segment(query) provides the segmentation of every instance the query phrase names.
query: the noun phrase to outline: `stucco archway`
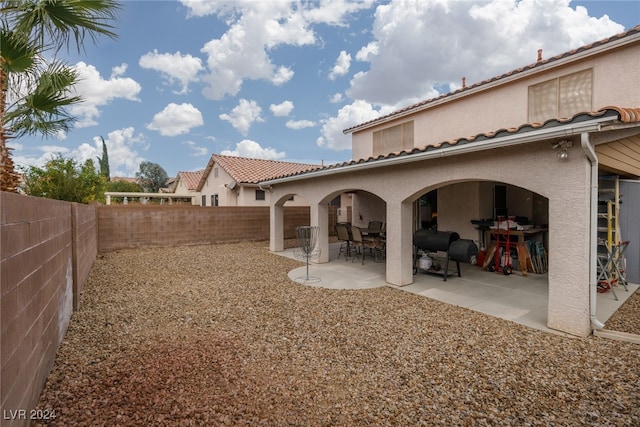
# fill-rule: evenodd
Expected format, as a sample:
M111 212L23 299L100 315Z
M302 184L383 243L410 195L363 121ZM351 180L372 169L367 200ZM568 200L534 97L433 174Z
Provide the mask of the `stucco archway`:
M326 227L326 206L322 202L330 194L347 189L357 188L377 195L386 202L387 242L386 279L391 285L402 286L412 283L412 245L413 223L413 202L428 189L466 182L504 182L520 188L525 188L548 199L549 231L549 290L548 327L580 335L586 335L590 332L589 315L589 272L585 265L589 265L590 197L589 179L590 163L579 147L570 148L569 158L561 162L546 142L535 143L458 155L442 159L435 158L411 162L384 162L380 167L345 169L316 178L279 183L272 187L276 200L292 192L303 195L312 205L312 224ZM272 214L278 208L278 204L272 204ZM271 248L277 248L272 239Z

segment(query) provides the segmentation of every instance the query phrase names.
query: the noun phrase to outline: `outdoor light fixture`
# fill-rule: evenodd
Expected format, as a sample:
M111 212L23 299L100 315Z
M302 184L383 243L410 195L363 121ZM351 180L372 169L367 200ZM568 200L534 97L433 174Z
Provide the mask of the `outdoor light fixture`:
M564 160L568 158L568 148L572 147L574 141L570 140L562 140L560 141L551 143L552 148L555 150L560 150L557 152L557 156L560 160Z

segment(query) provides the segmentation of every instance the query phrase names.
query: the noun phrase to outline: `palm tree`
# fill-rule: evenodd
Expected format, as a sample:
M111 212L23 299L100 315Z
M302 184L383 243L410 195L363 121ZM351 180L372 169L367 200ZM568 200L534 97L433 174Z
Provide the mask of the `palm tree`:
M111 21L116 19L120 6L115 0L5 0L0 8L1 23L0 40L0 191L16 191L19 177L15 172L7 143L9 139L29 135L40 134L46 137L54 135L60 131L67 131L76 119L66 111L66 107L82 101L81 97L73 95L73 87L78 79L77 71L55 58L59 51L73 43L80 52L88 35L94 43L100 35L116 38ZM51 60L46 59L45 54L52 56Z

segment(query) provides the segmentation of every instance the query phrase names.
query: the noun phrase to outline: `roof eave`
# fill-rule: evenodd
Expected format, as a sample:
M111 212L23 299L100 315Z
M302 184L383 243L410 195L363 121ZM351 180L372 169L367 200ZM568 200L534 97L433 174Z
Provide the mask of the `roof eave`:
M605 116L578 123L570 123L563 125L531 131L487 139L483 141L460 144L444 148L439 148L412 154L402 154L398 156L377 160L371 160L335 168L327 168L303 174L279 178L262 182L263 185L272 185L350 172L420 161L429 159L453 156L479 151L523 144L577 135L584 133L600 131L603 124L617 122L619 118L610 116Z

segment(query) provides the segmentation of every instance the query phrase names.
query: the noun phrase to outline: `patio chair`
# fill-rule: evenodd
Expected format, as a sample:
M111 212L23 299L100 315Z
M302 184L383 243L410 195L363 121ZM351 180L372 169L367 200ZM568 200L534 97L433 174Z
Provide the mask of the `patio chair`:
M368 225L367 229L370 234L377 234L379 235L382 231L383 222L381 221L370 221Z
M363 237L360 227L352 226L353 246L356 250L353 257L352 262L354 261L356 257L361 256L362 264L364 264L365 253L367 249L373 257L375 262L377 262L378 256L383 254L384 248L382 239L378 237L374 238L367 238Z
M339 251L338 258L339 259L341 254L344 252L346 261L351 254L351 249L352 243L351 234L349 230L348 224L344 224L336 224L335 228L336 230L337 238L341 243Z

